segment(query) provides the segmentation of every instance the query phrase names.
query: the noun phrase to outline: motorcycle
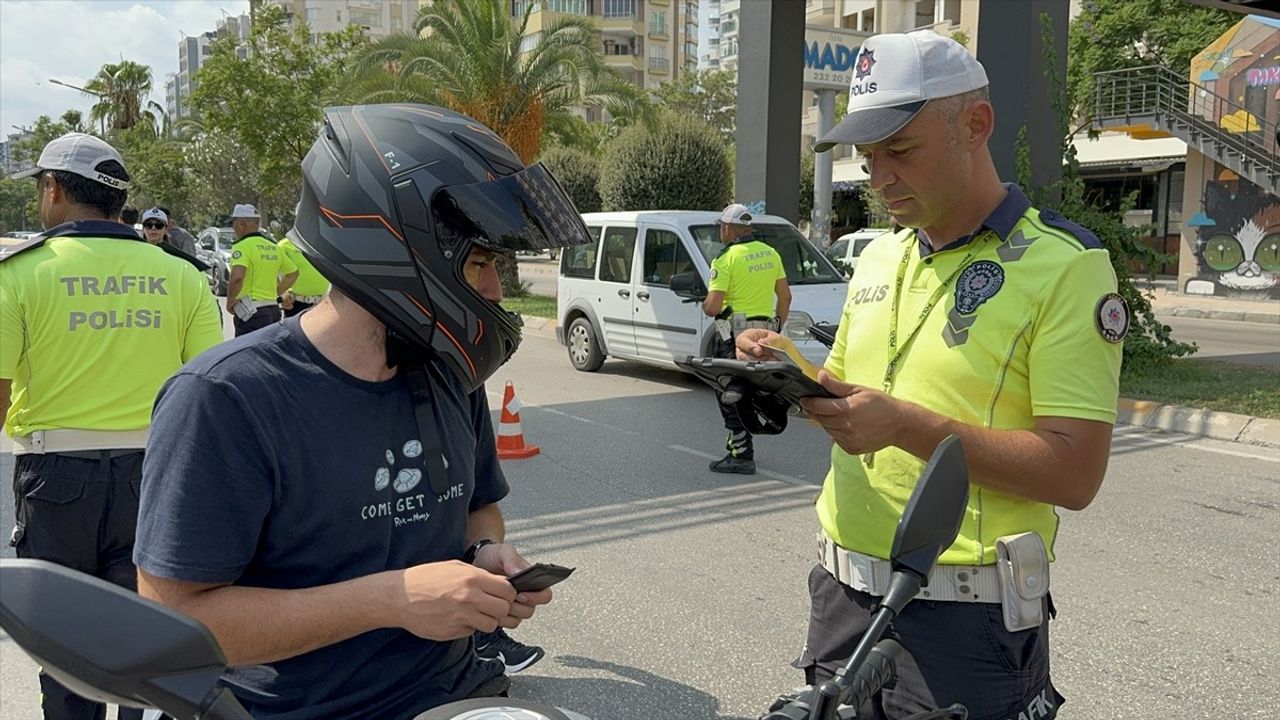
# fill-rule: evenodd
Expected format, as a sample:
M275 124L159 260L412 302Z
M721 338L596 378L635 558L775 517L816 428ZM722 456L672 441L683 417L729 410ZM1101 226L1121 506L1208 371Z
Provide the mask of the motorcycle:
M209 630L190 617L97 578L43 561L22 559L0 559L0 627L50 675L76 693L91 700L130 707L157 708L177 720L253 720L220 678L227 667L226 656ZM891 556L893 570L889 588L873 621L844 668L830 680L779 696L760 720L849 720L857 717L857 709L893 677L895 659L905 652L893 639L881 639L890 623L920 591L939 555L956 539L968 497L968 474L960 439L951 436L938 446L917 483L896 530ZM580 714L538 703L506 698L476 698L447 704L417 715L413 720L589 720ZM913 716L907 720L966 719L967 711L959 704Z

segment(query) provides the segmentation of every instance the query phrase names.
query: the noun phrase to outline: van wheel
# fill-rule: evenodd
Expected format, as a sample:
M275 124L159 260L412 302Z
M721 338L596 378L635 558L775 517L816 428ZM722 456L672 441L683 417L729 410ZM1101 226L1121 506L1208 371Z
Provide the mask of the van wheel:
M566 339L569 358L574 368L584 372L593 372L599 369L603 364L605 357L600 347L591 322L586 317L581 317L574 320L570 325Z

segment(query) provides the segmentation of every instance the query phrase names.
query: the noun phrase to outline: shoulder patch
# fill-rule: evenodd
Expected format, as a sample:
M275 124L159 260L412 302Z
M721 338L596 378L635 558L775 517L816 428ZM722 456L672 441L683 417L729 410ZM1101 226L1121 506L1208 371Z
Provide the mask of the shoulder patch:
M1103 249L1103 245L1094 233L1073 221L1050 209L1039 210L1039 218L1042 223L1070 234L1086 249Z
M239 259L243 254L242 252L238 250L234 250L231 255L232 260L233 259Z
M1096 306L1095 319L1099 334L1107 341L1111 343L1118 343L1125 339L1130 326L1130 316L1126 301L1117 293L1112 292L1102 296Z
M709 274L709 279L712 280L716 279L718 276L718 272L716 268L712 267Z
M42 233L31 238L10 245L0 244L0 262L3 262L25 251L42 246L47 239Z

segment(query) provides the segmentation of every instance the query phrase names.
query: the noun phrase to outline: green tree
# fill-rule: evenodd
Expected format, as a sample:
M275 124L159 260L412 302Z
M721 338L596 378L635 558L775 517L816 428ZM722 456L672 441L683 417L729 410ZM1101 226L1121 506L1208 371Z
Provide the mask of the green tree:
M1054 72L1046 71L1062 153L1066 162L1062 179L1048 186L1035 187L1030 184L1030 150L1025 126L1020 132L1016 149L1019 181L1035 205L1056 210L1094 233L1108 250L1118 283L1118 291L1130 308L1131 326L1123 347L1125 367L1130 369L1156 364L1194 352L1196 346L1176 341L1171 334L1171 328L1157 319L1151 306L1151 295L1135 283L1130 266L1135 261L1148 268L1148 279L1154 279L1154 270L1165 257L1142 242L1142 236L1150 231L1150 227L1128 227L1124 221L1124 213L1134 207L1136 192L1125 199L1117 209L1109 210L1095 204L1087 192L1080 171L1070 125L1071 118L1069 89ZM1053 68L1054 41L1051 21L1047 15L1041 15L1044 68Z
M553 147L546 150L538 160L542 161L561 184L580 213L597 212L602 208L598 186L600 173L598 158L577 149L561 147Z
M1094 73L1150 65L1162 65L1185 75L1189 72L1191 59L1242 17L1235 13L1193 5L1181 0L1084 0L1081 13L1070 24L1068 34L1068 76L1071 104L1077 115L1086 118L1091 115L1094 101Z
M77 110L71 109L64 112L60 117L61 122L67 127L68 132L78 132L82 133L87 132L82 113Z
M701 120L668 113L653 129L637 126L624 131L606 152L601 164L600 195L604 210L720 210L730 201L732 176L726 151L716 131Z
M19 180L3 177L0 181L0 232L15 230L32 230L39 229L40 223L35 201L36 183L26 179Z
M596 30L586 17L556 14L537 34L526 36L534 3L526 3L519 19L507 17L508 3L495 0L431 0L418 11L413 34L395 34L374 43L362 58L362 77L357 89L363 102L412 102L443 106L472 117L502 137L526 164L539 155L545 128L551 123L566 120L573 107L599 107L618 117L648 119L650 111L646 95L605 64Z
M152 89L152 72L150 67L133 61L123 60L117 63L109 63L102 66L97 75L85 85L84 93L98 98L90 110L89 123L104 121L112 130L125 130L144 120L155 124L157 110L163 115L163 110L155 103L147 99Z
M665 109L699 118L716 130L726 145L732 145L735 141L737 97L737 76L732 70L708 70L682 73L674 80L661 83L656 92L657 99Z
M291 33L287 28L282 10L273 4L256 9L246 57L239 55L234 37L214 41L210 54L196 74L199 84L190 97L190 104L204 130L228 137L234 143L228 148L233 156L246 155L254 164L262 186L256 196L263 198L290 198L282 204L263 204L267 212L283 222L290 220L301 185L300 163L313 143L326 106L350 101L351 58L366 42L360 28L350 27L339 33L322 33L314 44L302 22Z

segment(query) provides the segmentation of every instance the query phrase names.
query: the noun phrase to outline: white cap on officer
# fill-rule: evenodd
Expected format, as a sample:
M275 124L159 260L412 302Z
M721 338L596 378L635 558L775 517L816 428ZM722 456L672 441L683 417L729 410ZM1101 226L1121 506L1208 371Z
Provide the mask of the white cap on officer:
M845 118L814 145L814 152L822 152L840 143L867 144L882 141L905 127L930 100L953 96L986 87L989 82L983 66L957 42L928 29L902 34L879 34L865 40L854 63L854 74L850 84L848 112Z
M234 219L239 218L260 219L259 211L251 204L238 204L235 205L230 217Z
M97 170L101 163L114 160L124 169L124 160L112 146L100 138L82 133L68 133L48 143L44 147L34 168L17 173L11 176L16 179L35 176L42 171L50 170L65 171L93 180L118 190L126 190L131 186L129 181L113 177Z
M157 207L154 207L144 211L141 217L141 222L145 222L148 220L157 219L166 224L167 224L168 220L167 214L162 210Z
M753 221L753 217L750 211L745 205L738 203L729 204L723 211L718 221L721 224L744 225L744 226L751 225Z

